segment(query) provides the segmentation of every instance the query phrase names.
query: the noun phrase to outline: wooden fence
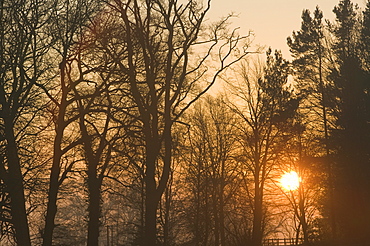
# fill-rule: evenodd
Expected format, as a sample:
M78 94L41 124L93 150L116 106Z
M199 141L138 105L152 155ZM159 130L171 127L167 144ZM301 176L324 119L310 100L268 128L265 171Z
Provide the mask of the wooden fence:
M302 245L303 243L303 238L280 238L276 239L265 239L263 242L263 246L295 246Z

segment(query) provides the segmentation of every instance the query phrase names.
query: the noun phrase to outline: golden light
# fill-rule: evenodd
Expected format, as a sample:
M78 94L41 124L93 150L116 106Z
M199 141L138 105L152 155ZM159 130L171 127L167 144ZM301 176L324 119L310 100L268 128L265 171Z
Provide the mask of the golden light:
M298 189L300 181L300 179L298 175L295 171L292 171L285 173L282 177L280 181L280 182L283 188L290 191Z

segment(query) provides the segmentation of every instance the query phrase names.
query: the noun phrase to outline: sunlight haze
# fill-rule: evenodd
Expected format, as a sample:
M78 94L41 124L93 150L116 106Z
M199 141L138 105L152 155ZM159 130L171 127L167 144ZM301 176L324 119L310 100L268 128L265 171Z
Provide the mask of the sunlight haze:
M298 175L295 171L292 171L285 173L282 177L280 181L283 188L286 190L290 191L298 189L300 183L300 179Z
M338 4L339 0L318 0L314 1L310 0L263 0L259 1L255 0L252 1L232 0L225 1L221 0L212 0L209 17L212 21L231 13L237 14L239 18L233 18L233 27L240 27L240 34L246 34L250 30L254 31L255 37L253 45L271 46L272 49L280 49L286 59L290 58L289 51L286 41L287 37L291 35L294 30L299 30L301 23L301 14L303 9L309 9L312 13L316 6L320 7L324 14L324 19L334 20L333 8ZM360 8L364 8L365 4L365 0L353 0L352 2L358 4Z

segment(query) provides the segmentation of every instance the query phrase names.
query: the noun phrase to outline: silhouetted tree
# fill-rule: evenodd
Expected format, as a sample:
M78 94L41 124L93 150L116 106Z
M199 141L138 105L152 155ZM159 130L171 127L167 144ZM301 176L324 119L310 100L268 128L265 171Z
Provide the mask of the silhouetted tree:
M287 85L288 71L288 64L282 57L281 53L277 51L273 55L270 48L267 52L267 58L266 65L261 68L255 70L257 74L249 73L252 69L245 65L241 69L240 73L241 77L241 82L227 81L231 85L232 93L236 95L241 103L230 104L234 110L241 118L244 122L240 138L242 147L241 152L241 162L245 163L245 167L248 171L248 180L252 185L248 190L251 201L251 208L253 212L253 220L252 243L257 246L261 245L265 226L265 220L264 216L266 209L264 199L265 185L270 176L270 172L274 169L275 162L289 137L285 133L285 125L289 122L298 106L298 100L293 98L290 90Z
M85 87L83 91L79 91L74 87L74 93L77 101L79 114L79 128L81 135L81 141L83 145L83 154L86 165L88 195L89 197L88 218L88 232L87 245L98 245L100 223L101 211L101 189L104 177L107 175L111 157L112 147L114 143L115 134L112 130L112 121L111 117L112 101L110 96L107 82L105 76L101 76L102 78L98 80L99 84L95 84L91 92L88 84L90 80L85 83L80 84L81 87ZM80 60L78 66L82 69Z
M0 6L0 177L2 186L1 195L5 200L5 204L0 206L0 210L4 213L2 223L10 224L14 231L9 229L6 233L14 232L15 242L19 245L31 245L29 228L27 215L28 211L25 198L25 183L34 168L32 159L37 155L33 153L35 137L40 132L41 124L35 121L43 114L42 110L45 105L40 91L36 85L44 79L47 66L44 65L45 55L48 51L50 41L45 33L50 15L47 11L50 6L50 2L28 1L1 1Z
M370 147L369 122L370 117L369 100L369 81L364 70L364 62L359 55L361 44L361 24L358 6L353 4L350 0L343 0L332 10L336 15L336 21L333 27L333 33L335 37L335 42L333 46L336 56L336 67L333 68L331 76L337 88L337 122L338 128L333 137L335 139L337 151L338 177L336 181L336 198L338 202L338 220L342 236L342 241L350 243L366 243L366 238L370 230L368 222L370 218L369 204L370 204L369 184L370 176L370 164L369 151Z
M302 113L310 116L310 123L304 125L312 134L316 134L323 140L324 148L323 153L318 152L314 156L324 155L327 162L326 165L328 176L327 185L329 208L329 216L332 233L332 237L335 238L336 232L336 225L334 209L333 184L333 172L332 167L333 163L330 159L329 132L330 128L330 121L333 117L329 109L332 109L330 101L333 101L332 96L333 86L327 78L329 72L328 65L332 58L328 49L327 37L325 37L325 27L322 22L323 14L319 7L316 7L312 18L309 10L304 10L302 14L302 22L300 31L293 33L292 37L288 37L288 44L293 57L293 73L297 82L297 88L299 91L299 96L303 99L301 109Z
M370 3L368 0L364 11L363 12L363 17L361 29L361 48L360 46L361 57L363 57L364 61L364 68L368 73L370 69Z
M92 15L97 9L96 1L86 1L72 2L68 0L64 1L56 1L52 9L51 9L53 24L49 31L49 35L55 39L53 47L55 51L53 58L59 63L59 76L60 82L56 87L54 83L44 87L46 93L54 104L52 112L55 132L53 147L52 165L50 171L49 188L44 230L42 235L43 239L43 246L52 245L53 231L55 227L54 221L57 213L58 190L75 164L75 160L68 160L68 163L63 163L63 156L70 151L80 143L78 134L72 132L66 133L68 129L79 119L79 115L76 111L76 101L71 95L73 91L85 78L82 76L75 78L72 73L74 66L74 57L78 48L77 44L81 37L84 27ZM57 91L56 95L48 92L49 90L53 91Z
M131 123L130 118L126 117L119 118L118 111L126 109L125 98L115 92L120 89L117 85L115 78L115 66L102 56L99 55L101 51L95 44L101 41L96 35L101 35L101 33L88 32L79 44L81 48L74 59L76 70L75 72L80 74L81 80L77 87L73 87L73 96L76 101L79 118L79 131L81 135L82 153L86 167L86 181L88 193L88 230L87 245L98 245L102 213L102 190L104 178L107 178L112 168L112 156L117 155L117 140L126 138L127 134L122 129ZM96 26L91 28L96 31ZM123 123L123 127L118 126Z
M302 14L302 22L300 31L294 32L293 33L292 37L288 37L288 44L293 57L292 65L293 67L293 73L296 77L298 89L301 97L306 99L305 103L310 104L306 107L312 108L309 106L319 107L321 110L320 117L322 122L326 149L326 155L329 155L328 136L327 101L326 98L328 93L327 84L325 80L327 72L326 69L327 53L325 45L324 28L322 21L323 14L321 10L317 7L314 12L314 18L311 17L309 10L304 10ZM318 97L319 98L318 102L314 99Z
M236 221L237 217L231 207L238 207L239 204L235 196L240 193L241 177L242 175L240 167L235 159L237 143L237 124L235 115L226 106L220 97L213 98L208 97L196 104L193 110L186 117L190 125L189 132L189 139L183 147L183 152L187 156L184 160L187 188L190 194L188 195L187 220L193 235L191 243L198 245L212 244L217 245L228 245L231 241L241 239L237 236L241 236L232 233L233 229L230 225L241 221Z
M144 245L156 245L157 221L157 211L159 202L167 186L170 175L172 163L172 132L173 126L182 114L203 94L213 85L218 74L247 54L246 47L242 47L240 54L233 58L233 51L240 43L243 38L237 35L235 31L230 34L225 33L226 19L202 32L204 18L210 7L210 0L204 7L196 1L189 1L183 5L178 0L160 1L131 1L125 2L117 0L110 5L114 14L119 16L119 24L123 29L119 36L123 43L117 43L115 37L106 44L105 48L107 53L118 66L123 78L122 82L127 85L129 96L136 108L142 133L142 141L144 152L144 164L142 172L145 186L145 214ZM214 72L209 81L205 81L203 85L200 81L206 72L205 62L212 59L211 54L217 46L219 51ZM197 56L192 55L199 46L199 51L204 50Z

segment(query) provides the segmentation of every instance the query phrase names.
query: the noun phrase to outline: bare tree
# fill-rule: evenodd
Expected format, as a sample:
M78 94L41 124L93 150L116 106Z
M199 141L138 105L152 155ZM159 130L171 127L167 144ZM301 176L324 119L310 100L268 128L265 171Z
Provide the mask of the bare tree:
M241 46L238 52L234 52L245 37L238 36L235 30L228 34L226 32L226 23L228 18L210 27L205 27L204 18L210 7L210 1L203 7L198 1L188 1L185 5L176 0L162 1L144 1L134 0L125 2L117 0L109 4L111 13L119 18L119 23L123 30L119 36L107 41L104 47L106 53L118 65L130 97L137 110L142 132L142 138L144 149L144 164L142 172L145 185L145 226L144 233L145 245L156 245L157 208L168 182L172 163L172 128L181 115L202 95L213 85L218 75L225 69L246 55L246 47ZM208 81L201 82L207 72L206 62L211 61L217 62ZM210 55L217 50L215 56Z
M187 215L186 219L193 234L192 244L197 245L206 245L210 244L219 245L228 245L235 235L232 232L231 224L240 222L235 220L234 211L229 208L238 206L237 201L240 197L236 198L242 182L242 175L240 167L235 160L235 155L237 135L236 129L236 115L227 108L222 101L221 97L213 98L207 96L204 100L200 100L195 106L193 110L187 116L190 127L189 128L190 133L188 142L185 142L183 147L184 155L189 156L183 160L183 163L186 174L186 184L182 184L188 188L188 200Z
M86 163L87 185L89 199L88 206L88 232L87 245L98 245L101 211L101 191L103 180L108 174L112 156L112 152L117 138L117 126L114 122L113 111L114 111L112 94L115 94L109 88L112 84L109 83L109 78L112 73L108 71L108 75L102 72L97 72L95 79L87 79L79 84L79 88L73 88L79 114L79 127L83 149L84 162ZM84 68L83 63L80 58L76 58L78 70L81 72L85 69L90 72L92 70L88 68ZM93 69L96 70L106 71L101 65ZM116 101L115 107L118 107L119 102ZM92 72L88 77L93 77Z
M257 246L261 245L265 226L264 221L264 214L266 209L264 200L265 186L276 163L277 158L287 140L287 135L285 134L284 125L288 123L298 105L297 100L292 98L291 91L287 86L288 64L282 57L280 52L276 51L274 56L270 48L267 52L266 66L257 65L256 67L249 66L247 62L242 63L239 73L240 77L240 81L228 80L231 90L237 97L236 103L229 103L230 107L239 115L244 123L241 128L240 140L242 145L241 152L240 161L244 163L248 173L248 180L253 184L248 191L251 201L251 208L253 212L253 226L252 237L253 245Z
M246 47L242 47L237 57L233 56L235 50L244 38L237 35L235 31L230 34L225 33L226 19L203 31L204 25L204 18L210 7L210 0L203 10L203 5L195 1L190 1L183 5L176 1L131 1L125 2L117 0L110 4L111 12L120 18L116 21L124 26L120 38L124 43L118 44L114 39L104 47L107 53L117 64L127 86L130 98L137 109L142 135L144 150L144 166L142 171L145 184L145 245L156 245L156 225L158 204L167 185L171 171L172 155L172 129L174 124L187 108L192 104L213 85L218 74L247 54ZM200 80L207 71L206 62L212 58L211 54L214 50L218 51L216 58L218 64L210 80L202 84ZM201 52L201 56L194 55L197 48Z
M41 82L45 75L46 66L44 66L45 56L51 42L45 34L45 29L48 25L50 14L46 11L50 6L50 2L46 1L42 3L38 1L1 1L0 6L0 119L0 143L1 147L0 160L0 177L3 188L3 195L9 203L8 211L4 213L9 215L4 217L2 222L9 222L14 230L15 240L18 245L31 245L28 222L24 183L27 175L34 167L25 165L27 162L32 163L32 157L36 154L31 152L34 140L32 138L37 135L40 129L35 121L41 114L45 105L40 91L36 85Z
M66 134L66 130L72 126L75 121L79 119L79 115L74 108L76 100L71 99L71 94L76 86L83 81L84 77L82 74L77 78L73 77L72 74L74 63L74 55L77 53L78 43L86 23L92 15L97 9L97 1L84 1L72 2L67 0L65 1L55 1L52 11L53 24L49 31L50 36L55 38L53 47L55 52L53 56L55 60L60 59L59 67L60 73L60 82L58 86L49 85L50 88L44 87L46 93L54 104L54 110L52 110L55 130L55 134L53 146L53 154L49 185L47 207L46 211L45 226L43 233L43 245L52 245L53 230L55 226L54 221L57 211L58 190L70 171L71 171L75 162L74 160L67 163L63 163L62 158L66 153L82 142L78 140L79 136L75 134L71 139L71 134ZM48 92L53 90L56 95Z
M312 157L310 151L312 147L307 139L302 138L302 135L308 135L311 133L301 131L305 128L297 126L298 132L293 132L294 135L284 151L281 167L283 173L287 170L293 170L297 172L298 176L298 187L295 189L286 189L286 187L281 187L281 183L276 183L286 198L281 200L287 200L289 204L288 213L284 213L287 218L293 215L293 219L288 221L290 222L289 230L294 226L296 243L298 243L299 238L303 238L304 245L308 245L317 239L317 232L318 227L317 223L322 218L319 209L319 203L324 195L324 189L327 176L326 169L323 164L324 163L322 159ZM282 207L286 210L286 205Z

